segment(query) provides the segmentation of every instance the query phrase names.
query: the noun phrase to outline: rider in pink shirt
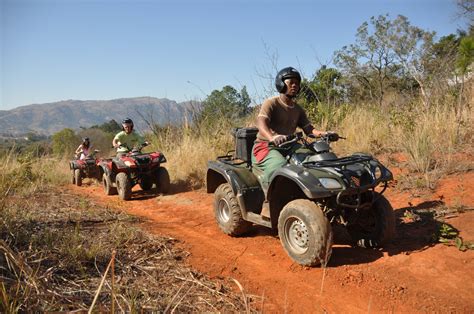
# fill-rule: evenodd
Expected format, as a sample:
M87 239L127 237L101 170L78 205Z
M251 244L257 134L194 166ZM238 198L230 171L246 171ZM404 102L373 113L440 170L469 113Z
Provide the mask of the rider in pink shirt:
M75 151L76 157L81 160L86 159L89 154L91 150L91 148L90 141L88 137L84 137L86 138L83 138L83 141Z

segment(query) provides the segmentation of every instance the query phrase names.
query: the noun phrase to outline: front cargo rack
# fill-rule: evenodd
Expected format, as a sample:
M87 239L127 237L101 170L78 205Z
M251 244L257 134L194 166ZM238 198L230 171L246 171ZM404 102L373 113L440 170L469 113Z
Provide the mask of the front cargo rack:
M371 161L374 160L372 156L363 156L360 155L356 156L349 156L330 160L312 161L308 161L301 163L305 166L321 168L324 167L341 167L357 163L366 163Z

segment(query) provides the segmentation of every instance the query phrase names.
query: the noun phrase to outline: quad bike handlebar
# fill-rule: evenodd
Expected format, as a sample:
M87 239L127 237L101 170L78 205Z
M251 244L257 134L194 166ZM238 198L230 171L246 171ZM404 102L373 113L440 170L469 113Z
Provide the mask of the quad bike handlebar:
M139 152L145 147L151 144L150 142L146 141L144 143L138 144L132 147L129 147L127 144L123 143L119 143L118 146L119 147L127 149L130 152Z
M277 146L280 147L284 147L292 144L304 138L304 134L302 132L298 132L296 133L291 135L287 135L285 141L279 145ZM339 140L340 139L346 139L346 138L339 135L338 133L334 132L326 132L324 135L320 136L320 140L324 141L328 143L331 142L335 142ZM307 136L311 138L316 138L316 136L312 134L311 134ZM274 145L276 144L272 141L270 141L269 144Z
M97 149L93 149L95 150L91 152L86 155L85 154L85 159L90 159L95 158L95 155L101 151ZM82 150L78 152L75 156L76 160L77 158L78 160L83 152L83 150Z

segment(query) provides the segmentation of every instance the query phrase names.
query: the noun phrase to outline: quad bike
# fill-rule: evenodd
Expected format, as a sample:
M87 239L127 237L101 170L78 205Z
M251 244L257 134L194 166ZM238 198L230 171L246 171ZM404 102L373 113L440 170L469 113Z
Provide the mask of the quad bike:
M95 179L100 180L100 171L98 165L98 160L95 156L100 150L93 150L95 151L87 155L85 159L76 159L70 161L71 179L71 183L81 187L83 178L91 178Z
M345 226L354 244L363 247L378 247L391 240L395 232L395 220L393 210L388 200L382 195L393 176L391 172L372 156L361 153L356 153L346 157L338 158L330 149L330 143L343 138L335 133L330 133L312 142L299 133L287 137L287 141L278 147L288 149L287 164L273 173L267 186L261 183L263 173L251 165L251 150L258 130L254 128L234 129L237 149L208 162L207 181L207 193L214 193L214 211L216 222L222 231L231 236L239 236L247 232L253 223L278 230L280 240L287 254L297 263L307 266L326 265L332 253L332 224L339 224Z
M99 163L104 190L106 195L118 194L121 199L126 200L130 200L132 193L132 188L138 183L142 190L146 191L151 189L154 183L159 193L168 193L170 186L170 178L167 170L160 165L166 161L165 156L159 151L148 153L142 153L142 149L148 145L148 142L135 147L129 148L122 144L121 146L127 148L128 152L119 157L102 159Z

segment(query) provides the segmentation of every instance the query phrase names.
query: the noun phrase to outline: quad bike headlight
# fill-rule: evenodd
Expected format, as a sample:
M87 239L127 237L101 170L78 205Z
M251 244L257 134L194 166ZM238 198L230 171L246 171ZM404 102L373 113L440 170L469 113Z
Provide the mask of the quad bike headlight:
M160 161L160 156L154 158L153 157L152 162L155 163Z
M378 166L377 166L374 171L374 176L376 180L381 178L382 174L381 168Z
M124 161L125 165L129 167L135 166L134 165L134 163L130 161L126 160L128 161Z
M331 178L319 178L320 183L322 184L324 188L329 189L337 189L342 188L341 184L335 179Z

